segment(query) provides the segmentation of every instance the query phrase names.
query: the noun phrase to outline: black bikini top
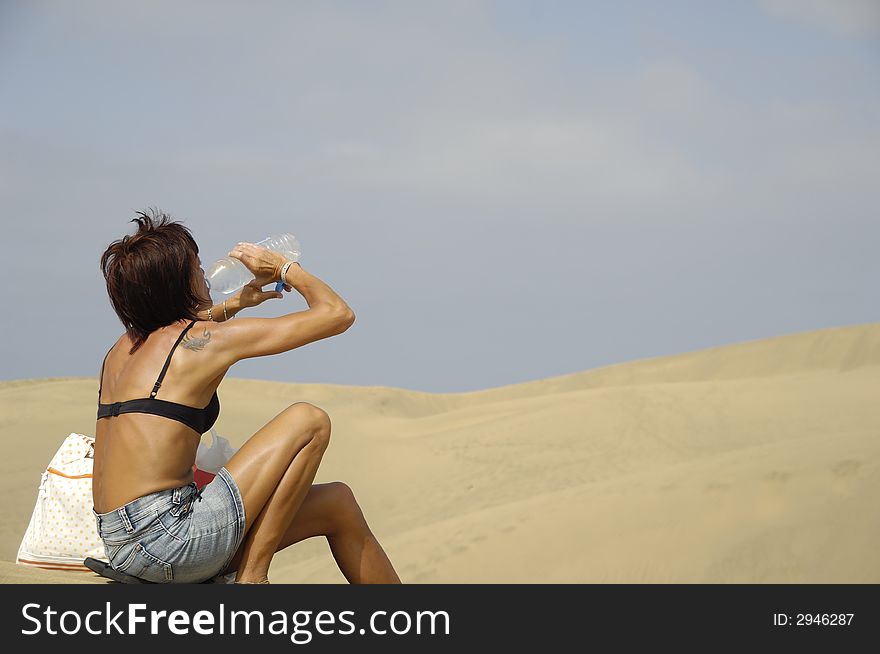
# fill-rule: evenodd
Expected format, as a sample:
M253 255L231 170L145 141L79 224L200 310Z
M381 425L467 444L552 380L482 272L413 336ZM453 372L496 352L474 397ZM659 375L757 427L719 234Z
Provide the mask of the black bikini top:
M196 321L192 320L182 331L167 357L164 365L151 393L149 398L141 398L107 404L100 403L103 380L104 363L106 363L106 355L102 364L101 377L99 384L97 418L113 417L123 413L143 413L157 415L179 421L188 426L201 435L210 430L219 415L220 406L216 390L207 406L201 409L173 402L162 400L155 397L161 385L175 350L186 334Z

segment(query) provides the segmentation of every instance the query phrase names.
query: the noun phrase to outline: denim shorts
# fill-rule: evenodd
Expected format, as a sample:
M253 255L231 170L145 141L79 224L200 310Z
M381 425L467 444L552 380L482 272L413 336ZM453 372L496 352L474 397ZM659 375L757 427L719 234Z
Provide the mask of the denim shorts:
M199 490L195 483L146 495L110 512L99 514L94 511L99 535L103 541L107 557L112 568L150 582L161 583L196 583L212 578L225 569L243 541L246 523L243 499L235 481L224 466L211 482Z

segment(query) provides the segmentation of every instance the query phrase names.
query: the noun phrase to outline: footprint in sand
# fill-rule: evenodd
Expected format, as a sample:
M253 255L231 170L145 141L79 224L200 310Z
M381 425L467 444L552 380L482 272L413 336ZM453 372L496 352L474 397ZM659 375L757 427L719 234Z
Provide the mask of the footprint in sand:
M718 492L726 490L729 488L729 484L720 482L709 482L704 488L704 492Z
M832 475L831 482L831 486L836 492L848 495L855 492L855 485L862 465L861 461L850 459L843 459L831 466L830 470Z
M421 572L413 577L412 583L428 583L429 580L436 579L437 569L435 568L431 568Z
M764 480L772 483L783 484L791 477L790 473L783 471L772 470L763 476Z
M845 459L836 463L831 469L832 473L839 478L847 478L855 476L861 468L861 462L853 459Z

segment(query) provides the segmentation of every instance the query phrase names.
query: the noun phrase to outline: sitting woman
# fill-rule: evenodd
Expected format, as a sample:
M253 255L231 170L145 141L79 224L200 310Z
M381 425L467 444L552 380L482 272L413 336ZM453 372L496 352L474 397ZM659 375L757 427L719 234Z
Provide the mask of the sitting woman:
M229 253L248 268L256 278L225 303L212 307L196 244L188 229L164 214L138 212L137 233L110 244L100 260L112 306L126 329L104 358L99 385L92 499L99 533L112 568L150 582L199 582L234 572L238 583L267 583L272 555L291 544L315 536L325 536L344 576L350 583L401 583L394 568L368 526L350 488L341 482L312 484L329 440L332 425L326 411L306 402L295 402L271 419L242 446L211 483L199 490L193 482L192 470L200 438L216 421L220 409L216 389L231 366L239 360L282 353L346 331L356 319L352 310L328 285L276 252L243 242ZM261 288L279 279L302 294L310 308L275 318L230 319L241 310L283 294Z

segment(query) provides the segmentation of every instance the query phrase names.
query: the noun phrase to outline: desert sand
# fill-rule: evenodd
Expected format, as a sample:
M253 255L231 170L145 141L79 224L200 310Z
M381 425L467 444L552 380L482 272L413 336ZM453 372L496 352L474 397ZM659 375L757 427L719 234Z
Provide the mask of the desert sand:
M353 488L369 521L405 583L733 583L880 583L880 322L794 334L637 361L478 392L434 394L392 388L300 384L226 379L218 390L223 407L216 429L236 446L288 404L304 400L324 408L331 416L334 433L315 482L343 480ZM0 582L101 582L97 575L24 569L12 563L35 501L40 474L65 436L71 432L94 434L97 384L95 378L31 379L0 383L0 431L5 447L0 473L4 501L0 507ZM269 574L273 582L344 583L323 537L298 544L276 556Z

